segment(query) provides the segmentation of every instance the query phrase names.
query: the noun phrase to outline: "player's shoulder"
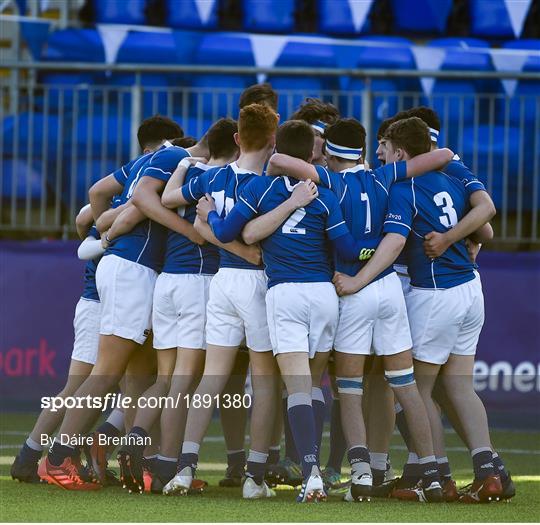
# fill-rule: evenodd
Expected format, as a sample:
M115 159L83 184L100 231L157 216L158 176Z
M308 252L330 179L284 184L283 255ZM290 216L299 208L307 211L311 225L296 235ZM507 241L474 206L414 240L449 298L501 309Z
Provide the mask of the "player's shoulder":
M177 146L170 146L168 147L163 147L154 152L151 157L150 160L151 163L157 162L170 161L180 160L185 157L190 156L189 152L185 149L181 147Z
M318 197L313 202L316 206L318 205L328 211L328 209L339 205L338 199L333 191L327 188L323 187L318 187Z

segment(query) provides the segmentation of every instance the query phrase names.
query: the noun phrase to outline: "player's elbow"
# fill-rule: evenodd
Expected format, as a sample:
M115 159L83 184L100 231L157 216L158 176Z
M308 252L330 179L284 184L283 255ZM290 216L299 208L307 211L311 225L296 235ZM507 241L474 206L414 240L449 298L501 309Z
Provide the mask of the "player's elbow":
M254 229L252 227L246 226L243 230L241 235L243 240L246 245L252 245L259 241L258 240L255 235Z
M169 209L174 209L178 207L173 201L172 199L172 195L168 193L164 193L161 198L161 202L163 206Z

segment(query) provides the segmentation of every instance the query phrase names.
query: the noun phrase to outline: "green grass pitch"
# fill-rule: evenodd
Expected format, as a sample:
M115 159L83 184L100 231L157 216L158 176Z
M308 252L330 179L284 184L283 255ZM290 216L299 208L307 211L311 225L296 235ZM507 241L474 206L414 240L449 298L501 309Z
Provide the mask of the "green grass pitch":
M9 468L21 442L33 423L33 415L0 414L0 519L4 522L207 522L487 522L537 522L540 515L540 433L529 432L493 431L493 440L511 471L517 487L517 495L511 502L480 505L407 503L390 500L375 500L369 503L344 503L337 497L330 497L326 503L307 505L295 504L296 491L278 486L278 498L261 501L242 501L240 489L219 489L217 484L223 473L225 460L224 443L217 438L220 434L220 427L214 421L208 435L215 437L201 448L202 467L198 476L211 484L202 496L168 497L148 494L142 495L129 495L119 488L106 488L94 493L73 493L51 486L21 484L10 479ZM470 481L471 465L469 456L456 436L448 433L447 442L453 473L459 486ZM402 465L405 455L400 436L393 436L391 458L396 470ZM327 457L328 444L325 438L322 454L323 459Z

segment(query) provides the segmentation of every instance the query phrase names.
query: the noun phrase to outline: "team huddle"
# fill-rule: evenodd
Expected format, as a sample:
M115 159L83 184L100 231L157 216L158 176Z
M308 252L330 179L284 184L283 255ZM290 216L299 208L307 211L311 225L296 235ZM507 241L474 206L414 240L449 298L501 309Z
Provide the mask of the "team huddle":
M241 487L244 499L274 498L276 484L300 486L297 502L323 502L329 493L343 494L344 501L363 501L378 496L412 501L477 503L514 497L513 481L491 442L485 408L473 388L472 375L476 348L484 320L484 298L475 260L481 245L494 236L489 221L496 211L484 186L450 149L437 147L440 123L433 109L416 107L383 121L378 131L377 168L370 168L364 158L369 137L357 119L341 118L335 105L309 98L280 126L276 94L268 83L248 87L240 97L238 121L220 118L197 143L190 142L176 122L158 115L142 122L137 135L143 154L97 182L89 191L89 204L78 213L79 257L88 261L85 271L85 287L74 316L75 339L68 381L58 397L100 398L117 391L131 398L205 399L209 401L117 408L95 429L100 410L92 406L43 411L11 467L12 478L27 482L45 481L69 490L93 490L120 483L127 491L185 495L203 491L207 483L196 477L200 447L218 405L227 449L227 468L221 487ZM453 479L445 447L441 410L471 452L474 481L459 491ZM390 437L396 424L410 453L400 478L395 476L389 458ZM321 382L327 371L331 384L330 454L324 469L320 455L326 408ZM247 404L223 401L244 400L247 374L251 384L249 454L244 450ZM121 481L107 466L114 449L105 438L125 437L117 453ZM43 459L43 436L57 436ZM350 465L350 477L340 478L345 454Z

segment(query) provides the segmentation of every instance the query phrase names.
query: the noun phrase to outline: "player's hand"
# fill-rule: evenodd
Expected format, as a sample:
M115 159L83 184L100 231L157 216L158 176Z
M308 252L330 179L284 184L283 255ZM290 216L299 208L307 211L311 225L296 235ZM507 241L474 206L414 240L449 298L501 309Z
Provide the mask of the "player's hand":
M260 244L256 243L251 245L246 245L245 255L244 259L248 262L254 265L258 266L262 264L262 253L259 245Z
M318 196L318 189L316 184L309 179L302 183L298 183L295 187L291 195L290 199L295 208L298 209L308 205L311 202Z
M332 281L334 285L339 296L349 295L357 292L360 288L354 277L349 276L335 271L334 276Z
M468 253L471 262L475 263L477 257L482 245L473 241L466 237L465 242L465 243Z
M196 210L198 216L202 221L207 222L207 218L209 213L216 210L215 202L211 195L207 193L206 195L199 200L197 206Z
M110 246L110 242L108 239L108 230L104 232L102 232L101 237L101 244L104 250L105 248L105 250Z
M445 234L433 231L424 237L424 243L423 243L425 254L429 257L433 259L439 257L448 249L450 245Z

